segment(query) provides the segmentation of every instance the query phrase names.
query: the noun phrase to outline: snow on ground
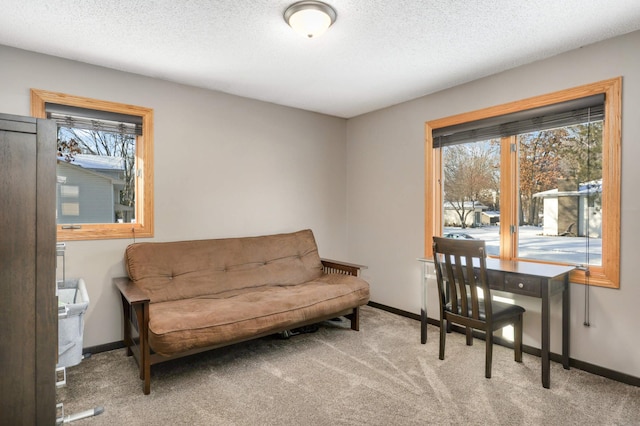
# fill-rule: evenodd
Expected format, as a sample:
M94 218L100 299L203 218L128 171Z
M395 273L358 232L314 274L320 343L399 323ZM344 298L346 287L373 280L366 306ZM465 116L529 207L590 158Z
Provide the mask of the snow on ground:
M602 265L602 240L598 238L550 236L542 235L542 227L528 226L520 226L519 231L518 258L534 259L583 265L581 264ZM499 226L486 226L475 228L466 228L444 227L444 234L467 234L475 239L485 240L488 255L499 255Z

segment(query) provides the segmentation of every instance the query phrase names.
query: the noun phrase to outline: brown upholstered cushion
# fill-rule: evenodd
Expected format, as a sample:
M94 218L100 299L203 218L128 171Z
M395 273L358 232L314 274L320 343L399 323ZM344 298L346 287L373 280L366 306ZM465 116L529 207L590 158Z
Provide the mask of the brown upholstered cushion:
M127 248L125 262L130 279L149 296L149 343L154 352L167 356L185 351L234 342L285 329L320 318L328 318L367 303L369 299L369 284L358 277L339 274L325 274L311 229L294 233L240 238L133 244Z
M322 267L312 230L303 230L294 233L252 237L172 242L162 243L155 242L133 244L127 247L125 262L129 276L133 282L147 293L152 303L186 299L203 296L237 292L249 288L258 288L275 285L295 285L316 279L322 275Z
M247 339L257 335L284 330L311 319L327 317L367 303L369 299L369 285L363 280L353 276L333 274L328 274L306 283L295 285L268 286L257 289L239 291L229 297L213 296L178 300L150 305L149 341L152 349L156 352L166 356L188 350Z

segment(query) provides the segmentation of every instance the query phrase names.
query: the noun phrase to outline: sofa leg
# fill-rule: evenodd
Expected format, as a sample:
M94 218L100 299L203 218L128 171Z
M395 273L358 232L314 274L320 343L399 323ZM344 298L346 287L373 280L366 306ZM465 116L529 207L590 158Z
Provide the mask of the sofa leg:
M141 355L140 370L141 378L144 382L143 391L144 395L149 395L150 393L150 352L148 340L145 340L144 348L141 347L141 352L145 354Z
M143 333L144 337L144 345L141 344L141 361L140 365L142 378L144 381L144 387L143 391L145 395L150 394L150 375L151 360L150 362L151 353L148 338L148 328L145 328Z
M143 394L145 395L149 395L150 393L150 374L147 374L147 375L144 381Z
M351 329L355 331L359 331L359 313L360 307L355 307L357 308L353 308L353 311L351 315L349 315L351 322Z
M140 351L139 358L139 378L144 381L143 392L146 395L150 394L150 380L151 352L149 344L148 335L149 304L147 303L137 305L135 310L136 316L139 326L139 347Z

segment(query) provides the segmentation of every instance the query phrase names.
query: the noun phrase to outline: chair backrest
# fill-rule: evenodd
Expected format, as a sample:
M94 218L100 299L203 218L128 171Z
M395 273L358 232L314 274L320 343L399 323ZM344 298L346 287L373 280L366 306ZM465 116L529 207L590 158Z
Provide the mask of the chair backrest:
M437 278L440 306L442 315L447 302L451 304L451 312L460 316L481 320L481 311L484 315L483 321L491 322L492 313L491 306L491 297L486 270L486 257L485 244L483 240L463 240L438 237L433 237L433 248L434 262ZM479 298L478 287L482 289L483 299Z

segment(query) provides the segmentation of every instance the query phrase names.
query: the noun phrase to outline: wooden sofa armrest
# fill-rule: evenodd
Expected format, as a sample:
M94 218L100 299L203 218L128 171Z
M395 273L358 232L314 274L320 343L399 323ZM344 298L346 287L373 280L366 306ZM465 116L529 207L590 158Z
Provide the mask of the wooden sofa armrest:
M142 303L149 302L150 300L146 293L134 285L130 279L126 277L121 277L119 278L114 278L113 280L116 286L122 295L130 305Z
M134 356L138 363L140 371L140 378L144 381L143 386L143 391L146 396L150 393L150 381L151 351L148 339L149 309L150 299L144 291L136 287L128 277L113 278L114 283L120 292L122 301L123 315L123 341L126 348L127 356Z
M358 276L361 270L367 269L367 266L345 262L322 258L321 261L322 261L323 267L325 273L335 273L349 275Z

